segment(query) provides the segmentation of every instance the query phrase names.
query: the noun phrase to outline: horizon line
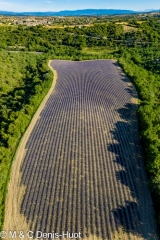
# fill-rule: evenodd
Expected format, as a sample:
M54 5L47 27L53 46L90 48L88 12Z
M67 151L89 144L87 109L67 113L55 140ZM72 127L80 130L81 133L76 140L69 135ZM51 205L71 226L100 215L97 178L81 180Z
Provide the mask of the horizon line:
M102 9L104 8L87 8L85 9L71 9L73 10L68 9L56 11L51 11L53 10L49 11L16 11L4 10L0 10L0 12L2 11L6 12L19 13L33 13L31 12L36 13L47 13L52 12L57 13L65 11L69 11L71 12L76 11L91 10L111 10L126 11L131 11L136 13L137 12L149 12L156 11L160 11L160 9L153 9L139 10L125 9L109 8L108 9L106 8Z

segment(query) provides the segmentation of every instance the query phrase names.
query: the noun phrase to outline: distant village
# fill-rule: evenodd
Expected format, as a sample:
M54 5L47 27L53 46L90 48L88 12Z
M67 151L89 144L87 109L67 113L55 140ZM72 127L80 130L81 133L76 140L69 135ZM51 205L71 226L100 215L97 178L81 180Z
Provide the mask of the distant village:
M73 24L77 25L86 24L91 24L94 18L95 19L97 18L77 17L32 17L24 16L22 17L0 16L0 24L3 25L20 25L33 26L42 25L46 26L57 25L69 25Z
M77 16L79 17L74 16L70 17L56 16L30 16L10 16L0 15L0 25L24 25L29 27L32 26L42 25L43 26L60 26L58 27L70 26L72 25L81 27L82 26L89 26L94 23L98 23L107 21L110 19L112 20L115 16L118 20L119 19L118 15L113 16L115 15L108 16L110 15L92 16ZM160 12L155 12L151 13L146 13L138 14L137 16L141 17L143 19L150 17L148 16L160 17ZM133 15L125 14L124 14L120 16L122 17L133 17Z

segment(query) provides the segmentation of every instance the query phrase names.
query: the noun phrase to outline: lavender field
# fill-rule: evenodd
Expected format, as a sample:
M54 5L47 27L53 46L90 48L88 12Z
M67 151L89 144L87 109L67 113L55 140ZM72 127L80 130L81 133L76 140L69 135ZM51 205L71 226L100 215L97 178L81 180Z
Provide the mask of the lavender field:
M69 231L73 233L80 232L83 239L127 239L157 239L152 204L145 173L138 134L138 124L136 115L137 101L137 95L134 88L118 66L116 62L111 60L104 60L77 62L57 60L53 60L50 65L57 71L58 77L56 85L41 114L26 144L26 152L21 169L22 177L21 184L27 187L20 208L20 213L24 215L31 231L53 232L61 233Z

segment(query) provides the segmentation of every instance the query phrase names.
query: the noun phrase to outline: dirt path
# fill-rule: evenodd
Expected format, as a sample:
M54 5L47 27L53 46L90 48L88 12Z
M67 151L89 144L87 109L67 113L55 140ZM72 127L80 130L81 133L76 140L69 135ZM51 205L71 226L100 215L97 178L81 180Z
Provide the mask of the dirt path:
M53 70L53 69L50 65L51 61L49 61L48 65L54 74L54 77L52 85L49 91L40 105L34 116L21 140L20 144L17 150L15 158L12 166L12 170L8 187L8 192L5 205L5 216L4 225L3 229L7 232L11 231L10 230L19 232L23 230L24 232L28 232L30 230L28 225L24 216L20 214L20 208L23 197L25 193L25 186L21 186L21 174L20 170L22 162L24 158L26 150L25 147L29 137L39 117L41 112L44 107L54 88L56 84L57 76L57 72Z

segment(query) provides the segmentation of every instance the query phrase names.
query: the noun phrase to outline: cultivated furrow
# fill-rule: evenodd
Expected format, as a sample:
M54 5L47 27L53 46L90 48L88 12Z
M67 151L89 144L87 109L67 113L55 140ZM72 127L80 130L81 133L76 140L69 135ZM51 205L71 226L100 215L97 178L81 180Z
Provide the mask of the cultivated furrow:
M24 215L29 230L33 232L36 239L36 231L61 233L69 231L71 233L81 232L82 238L92 240L101 239L105 240L120 239L128 240L137 239L146 239L151 240L156 239L156 230L153 210L141 153L141 149L138 134L138 125L136 115L136 101L137 95L134 88L127 77L123 73L114 60L102 60L78 62L55 60L50 64L58 74L58 79L56 85L40 115L25 147L26 151L21 168L21 186L25 186L25 193L20 206L20 214Z

